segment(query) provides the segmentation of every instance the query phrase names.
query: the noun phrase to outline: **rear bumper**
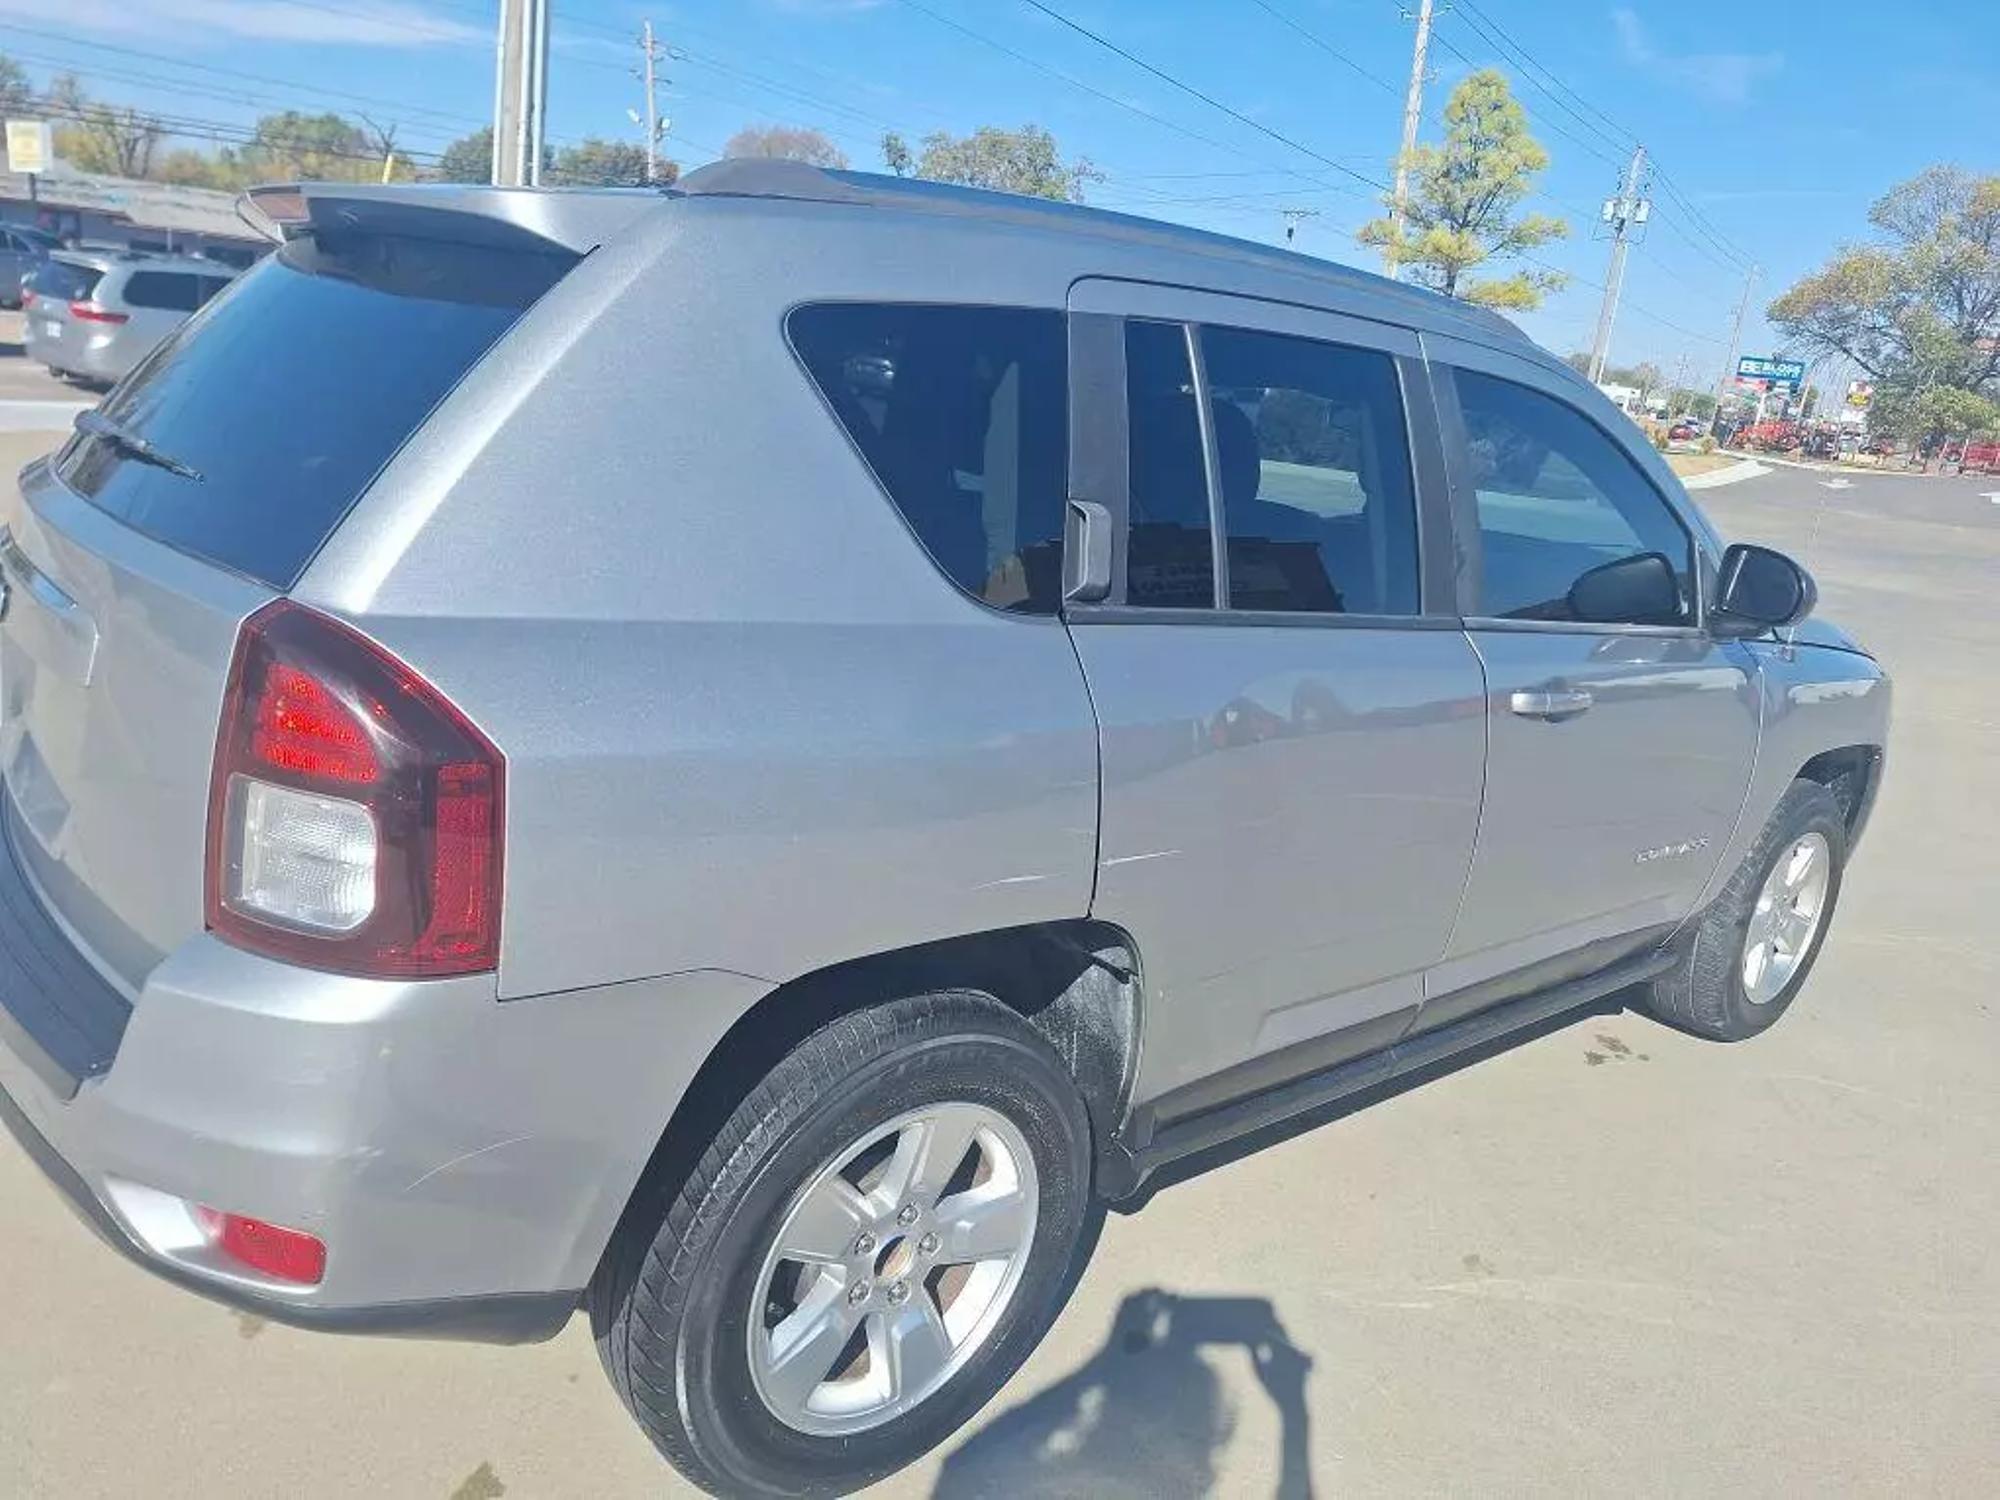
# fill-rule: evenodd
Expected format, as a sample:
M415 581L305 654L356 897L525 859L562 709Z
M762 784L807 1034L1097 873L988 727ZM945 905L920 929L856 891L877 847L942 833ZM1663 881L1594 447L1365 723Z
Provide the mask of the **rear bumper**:
M135 341L117 326L86 331L81 324L69 323L60 339L50 339L35 333L32 308L27 315L27 330L22 338L25 353L56 371L96 381L113 382L123 377L137 361Z
M675 1105L712 1042L768 986L711 971L501 1003L492 976L418 983L366 981L311 972L257 957L201 935L150 974L108 1070L66 1092L14 1031L0 1027L0 1118L85 1220L121 1252L174 1283L277 1321L329 1330L516 1342L552 1336L571 1313ZM190 1228L184 1204L201 1204L308 1231L328 1246L325 1280L309 1290L286 1286L225 1264Z

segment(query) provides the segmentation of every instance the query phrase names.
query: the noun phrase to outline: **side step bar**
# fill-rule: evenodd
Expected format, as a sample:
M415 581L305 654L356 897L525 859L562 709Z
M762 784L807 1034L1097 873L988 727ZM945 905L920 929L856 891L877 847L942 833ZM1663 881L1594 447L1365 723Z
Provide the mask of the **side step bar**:
M1119 1139L1110 1142L1098 1161L1098 1186L1103 1195L1116 1200L1137 1194L1151 1175L1168 1164L1237 1139L1481 1047L1669 971L1685 954L1684 940L1628 958L1606 968L1483 1010L1441 1027L1413 1035L1384 1049L1164 1125L1143 1148L1135 1150Z

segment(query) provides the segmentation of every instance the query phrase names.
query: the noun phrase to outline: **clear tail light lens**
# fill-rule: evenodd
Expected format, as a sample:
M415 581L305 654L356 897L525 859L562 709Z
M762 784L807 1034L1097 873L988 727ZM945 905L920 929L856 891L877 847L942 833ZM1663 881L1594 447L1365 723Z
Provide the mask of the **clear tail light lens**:
M493 745L426 681L351 628L289 601L278 601L251 616L240 633L228 682L211 789L207 868L207 916L210 929L239 946L312 967L373 977L432 977L493 969L498 957L502 860L504 762Z

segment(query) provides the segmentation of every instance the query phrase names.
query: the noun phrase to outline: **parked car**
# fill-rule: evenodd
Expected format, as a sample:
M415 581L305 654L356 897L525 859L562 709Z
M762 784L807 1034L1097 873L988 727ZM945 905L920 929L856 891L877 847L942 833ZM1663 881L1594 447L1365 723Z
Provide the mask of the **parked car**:
M25 351L57 374L104 387L120 379L178 326L230 283L236 273L231 268L203 259L108 250L63 250L52 253L25 285Z
M25 226L12 225L0 229L0 305L14 310L22 306L22 294L25 283L46 260L56 246L55 238Z
M1702 435L1700 425L1692 420L1682 420L1675 423L1669 430L1668 436L1670 441L1684 442L1695 441Z
M252 192L284 245L126 382L2 500L0 1112L63 1191L127 1256L207 1297L302 1327L508 1341L548 1337L585 1307L614 1388L666 1458L724 1494L850 1490L938 1445L997 1391L1056 1316L1095 1198L1132 1198L1167 1164L1619 994L1700 1037L1752 1037L1793 1004L1819 951L1882 774L1890 684L1862 646L1812 617L1812 580L1776 551L1722 541L1636 427L1499 315L1304 256L1064 205L775 162L725 162L658 194L325 185Z

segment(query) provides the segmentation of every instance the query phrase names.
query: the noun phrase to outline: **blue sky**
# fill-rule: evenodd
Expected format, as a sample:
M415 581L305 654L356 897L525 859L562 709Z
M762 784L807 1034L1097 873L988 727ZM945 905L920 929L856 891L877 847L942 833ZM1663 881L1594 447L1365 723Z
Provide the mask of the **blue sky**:
M1282 209L1308 209L1296 247L1334 259L1372 265L1350 234L1370 214L1397 140L1413 27L1394 0L1048 0L1049 7L1244 115L1283 141L1189 96L1017 0L555 0L551 137L638 136L625 111L638 103L636 30L646 16L675 53L664 65L671 154L690 167L710 158L743 123L806 123L829 133L859 167L879 168L879 135L1036 121L1108 174L1091 201L1266 241L1283 239ZM1648 358L1713 384L1748 256L1762 264L1744 351L1769 352L1761 306L1840 243L1864 235L1866 205L1887 186L1939 159L2000 171L2000 33L1993 0L1835 0L1761 7L1701 0L1464 0L1440 6L1424 130L1433 136L1446 93L1469 66L1502 65L1554 158L1535 206L1568 218L1573 235L1544 256L1575 279L1525 324L1560 352L1588 344L1607 258L1594 216L1634 138L1660 162L1653 223L1633 254L1612 359ZM40 78L69 66L96 97L239 126L270 107L333 108L399 122L407 144L432 152L490 115L494 0L0 0L0 44Z

